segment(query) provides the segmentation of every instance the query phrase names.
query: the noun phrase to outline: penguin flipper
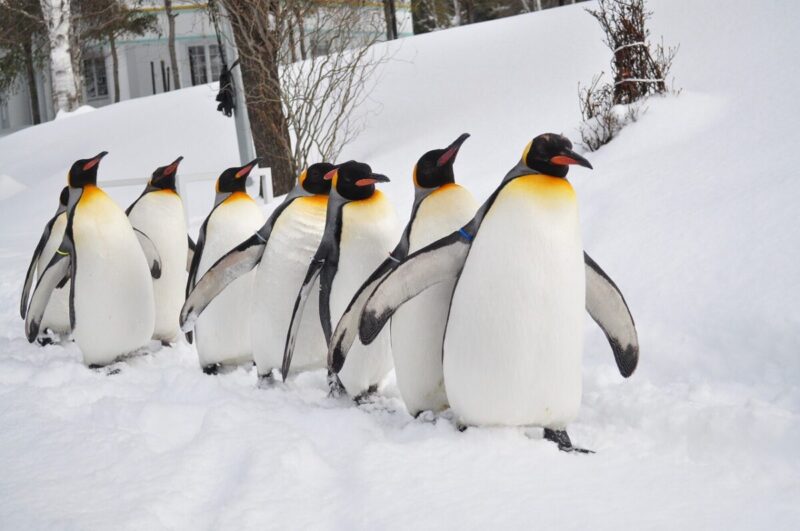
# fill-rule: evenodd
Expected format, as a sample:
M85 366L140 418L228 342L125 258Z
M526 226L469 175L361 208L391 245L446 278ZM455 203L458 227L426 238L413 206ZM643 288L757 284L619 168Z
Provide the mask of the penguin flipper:
M193 288L183 306L180 316L180 323L183 331L186 332L192 328L195 321L216 296L220 294L230 283L253 269L261 261L266 245L259 236L253 235L220 258L201 278Z
M292 315L286 341L284 354L282 362L282 376L284 381L286 380L291 364L295 345L299 328L305 305L316 280L320 274L325 264L325 259L318 256L314 258L309 266L306 276L297 296Z
M634 321L626 302L618 287L589 255L584 252L586 280L586 308L589 314L604 332L612 349L620 373L627 378L633 373L637 366L639 354L639 343Z
M327 360L328 366L332 372L337 373L342 369L347 355L358 333L358 326L364 307L378 285L399 263L395 258L391 257L385 260L372 274L355 294L338 323L330 341Z
M42 318L52 293L55 288L70 276L73 263L72 256L73 249L70 240L65 238L61 246L56 252L40 277L32 297L25 321L26 337L31 344L38 335Z
M26 275L23 288L20 305L20 315L23 320L26 316L30 292L33 282L33 278L37 263L42 252L51 234L53 224L58 216L54 216L46 224L40 239L33 253Z
M197 241L195 245L188 273L186 291L187 298L195 284L196 278L204 247L205 233L208 222L214 210L213 208L212 211L204 221L199 230Z
M151 274L154 279L160 279L162 267L161 264L161 257L155 245L147 235L138 229L134 228L135 233L146 258Z
M186 268L187 272L190 271L196 249L196 245L192 238L187 233L188 244L188 248Z
M471 246L471 238L466 238L463 231L457 231L427 246L412 254L383 279L368 300L364 308L359 325L359 335L363 344L367 345L376 338L386 323L401 305L428 288L443 281L457 279L462 270Z

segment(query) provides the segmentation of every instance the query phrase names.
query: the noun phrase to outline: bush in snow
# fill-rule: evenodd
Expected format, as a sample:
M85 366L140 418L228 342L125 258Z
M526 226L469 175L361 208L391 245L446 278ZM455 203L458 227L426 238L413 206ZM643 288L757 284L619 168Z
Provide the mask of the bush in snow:
M667 86L667 77L679 47L664 47L663 40L654 46L649 40L649 30L644 25L653 13L645 8L644 0L598 0L597 10L587 9L588 13L598 20L605 34L604 42L614 54L611 64L613 83L601 82L603 73L593 78L589 86L584 88L579 85L579 101L582 117L580 131L583 144L592 151L609 142L625 124L636 120L642 108L642 103L648 96L678 91Z

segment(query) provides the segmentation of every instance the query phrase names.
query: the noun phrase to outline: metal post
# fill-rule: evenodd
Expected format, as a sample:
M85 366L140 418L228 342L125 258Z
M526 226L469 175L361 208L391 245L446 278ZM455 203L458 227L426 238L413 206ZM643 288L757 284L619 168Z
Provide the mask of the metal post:
M240 160L242 166L256 157L254 144L252 137L242 79L241 64L232 70L233 78L235 103L234 114ZM233 61L239 56L229 19L225 11L225 7L218 3L222 21L220 29L224 36L227 44L233 53L225 56Z

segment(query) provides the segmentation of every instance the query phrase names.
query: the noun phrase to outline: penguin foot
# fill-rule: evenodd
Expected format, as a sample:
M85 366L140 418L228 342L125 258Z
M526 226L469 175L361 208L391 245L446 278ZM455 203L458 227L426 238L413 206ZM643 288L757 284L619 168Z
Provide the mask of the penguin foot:
M346 390L343 385L337 374L336 374L329 370L328 373L327 380L329 388L328 398L339 398L347 394Z
M202 368L203 373L207 375L216 375L218 374L221 367L221 365L217 363L218 364L212 364L204 366Z
M274 372L274 368L265 374L259 374L258 377L257 387L260 389L270 389L274 387L276 383L275 370Z
M469 426L466 425L459 422L456 422L455 426L458 431L462 433L466 431L467 430Z
M160 343L161 343L161 347L169 347L172 345L169 341L163 340L161 340Z
M353 398L355 404L359 406L364 404L373 402L373 399L377 392L378 384L373 384L365 391Z
M594 451L573 446L566 430L553 430L549 428L544 428L544 439L554 442L558 445L559 450L566 452L574 452L588 454L596 453Z
M53 344L54 342L52 338L47 336L41 336L36 339L37 343L41 346L45 346Z
M107 376L110 376L122 373L122 363L116 362L109 365L89 364L88 368L95 371L103 373Z

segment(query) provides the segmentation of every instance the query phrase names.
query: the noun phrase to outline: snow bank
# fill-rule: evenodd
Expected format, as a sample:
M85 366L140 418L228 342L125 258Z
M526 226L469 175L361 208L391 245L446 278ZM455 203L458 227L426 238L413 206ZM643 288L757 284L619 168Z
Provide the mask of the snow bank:
M0 174L0 201L7 199L24 190L25 186L21 184L9 176Z
M24 270L42 225L54 209L67 167L74 159L108 149L100 180L143 176L182 153L185 173L225 168L238 160L233 121L216 114L212 88L200 87L132 101L28 129L0 139L0 169L26 187L0 208L0 420L0 527L104 529L391 528L661 528L794 529L800 524L800 308L800 233L795 204L800 192L792 155L800 140L797 104L800 3L786 2L652 0L654 33L682 46L674 66L681 96L651 100L643 117L602 150L588 155L596 170L570 173L579 195L586 248L621 286L637 321L642 348L640 367L629 381L619 377L602 333L587 319L583 407L570 432L576 444L598 450L596 456L566 456L545 442L512 429L472 429L459 434L445 417L434 422L408 418L391 381L376 404L360 408L325 397L324 373L306 374L268 391L255 388L255 375L242 370L216 378L200 374L193 349L183 344L131 362L119 375L108 377L82 367L76 346L39 348L26 344L16 308ZM422 151L446 145L462 132L472 132L456 163L457 178L485 198L533 135L547 130L577 136L577 85L608 66L597 25L583 10L583 4L402 40L386 45L393 58L361 112L368 129L342 156L362 159L394 179L386 190L403 213L411 204L410 169ZM190 206L195 219L209 209L211 198L196 194ZM124 204L139 190L109 190Z
M69 111L59 110L56 115L55 120L59 120L92 112L96 110L96 108L89 105L82 105L73 111Z

